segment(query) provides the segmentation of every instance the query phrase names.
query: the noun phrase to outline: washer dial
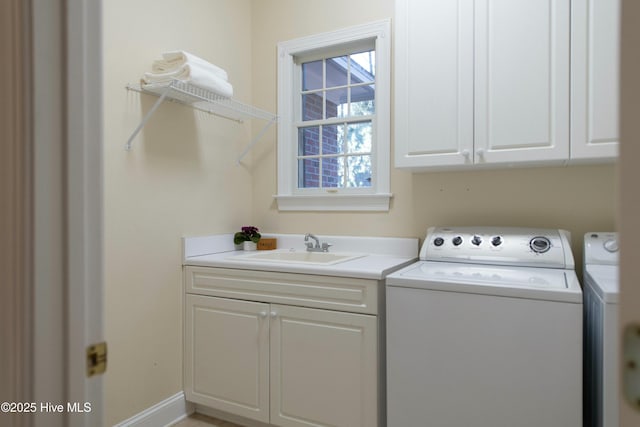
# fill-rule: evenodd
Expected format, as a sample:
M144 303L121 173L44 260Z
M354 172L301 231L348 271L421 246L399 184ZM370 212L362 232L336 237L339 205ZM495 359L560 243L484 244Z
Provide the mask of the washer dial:
M619 249L618 243L616 239L609 239L603 243L604 248L609 252L614 253L612 252L617 252Z
M530 240L529 246L533 252L541 254L547 252L551 247L551 241L547 237L541 236L536 236Z

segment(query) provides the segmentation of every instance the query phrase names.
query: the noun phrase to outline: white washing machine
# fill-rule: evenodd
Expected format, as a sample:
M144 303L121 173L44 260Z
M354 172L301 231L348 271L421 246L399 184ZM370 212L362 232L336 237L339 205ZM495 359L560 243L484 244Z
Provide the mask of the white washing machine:
M386 277L387 334L387 426L394 427L582 427L582 293L574 269L569 234L563 230L484 227L429 228L420 253L421 260Z
M619 292L618 269L618 233L606 232L591 232L584 235L584 392L584 407L585 427L619 427L618 412L618 325L618 296Z

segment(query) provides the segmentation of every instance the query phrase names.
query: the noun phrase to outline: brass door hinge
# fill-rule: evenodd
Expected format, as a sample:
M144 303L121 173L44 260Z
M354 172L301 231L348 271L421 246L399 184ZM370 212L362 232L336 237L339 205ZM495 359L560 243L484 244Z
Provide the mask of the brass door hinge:
M106 371L107 363L107 346L106 342L101 342L87 347L86 356L86 363L87 377L90 377L104 373Z

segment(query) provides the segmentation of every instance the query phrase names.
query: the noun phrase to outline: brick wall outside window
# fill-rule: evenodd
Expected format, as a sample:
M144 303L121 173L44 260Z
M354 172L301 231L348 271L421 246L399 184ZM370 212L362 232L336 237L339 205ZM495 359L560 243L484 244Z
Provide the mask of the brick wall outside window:
M321 181L322 187L333 188L341 186L340 177L339 162L338 158L322 158L322 174L319 167L318 158L306 159L303 162L303 167L302 188L318 188ZM324 126L323 131L322 154L337 154L339 149L337 126ZM323 98L321 95L311 96L304 96L305 104L303 108L305 116L322 117L322 108ZM320 153L319 128L308 128L303 141L304 147L304 153ZM335 117L337 112L337 104L327 102L326 106L327 112L327 117Z

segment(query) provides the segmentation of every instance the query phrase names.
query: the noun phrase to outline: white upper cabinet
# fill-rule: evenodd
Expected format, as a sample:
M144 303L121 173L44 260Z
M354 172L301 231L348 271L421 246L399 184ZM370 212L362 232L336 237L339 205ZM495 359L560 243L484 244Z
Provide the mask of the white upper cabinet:
M473 161L473 35L473 0L448 1L444 0L396 0L395 49L395 160L397 167L414 167L464 165Z
M398 168L433 169L510 165L565 164L571 160L615 158L617 145L618 57L619 0L396 0L395 29L395 163Z
M619 138L618 121L619 86L620 0L572 0L571 94L571 161L580 162L616 158Z
M566 161L569 151L569 77L570 7L569 0L475 0L475 72L474 99L475 109L474 132L474 160L476 164L521 163L541 162L561 164Z

